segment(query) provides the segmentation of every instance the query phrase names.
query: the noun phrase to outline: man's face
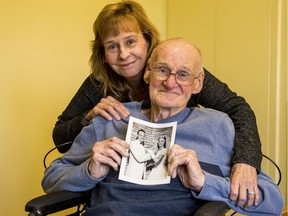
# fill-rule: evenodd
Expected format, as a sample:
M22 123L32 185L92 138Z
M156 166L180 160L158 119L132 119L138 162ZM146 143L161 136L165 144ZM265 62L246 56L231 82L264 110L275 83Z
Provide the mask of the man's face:
M144 141L145 137L145 133L143 131L139 131L138 136L139 141L142 142Z
M193 92L194 93L199 93L199 83L198 79L194 79L193 75L194 76L198 76L198 74L194 74L195 68L195 50L191 49L191 45L181 43L178 45L174 43L167 43L159 48L156 56L149 66L151 67L150 76L150 80L149 91L150 95L151 103L161 108L173 110L181 110L185 108ZM176 78L176 73L181 73L183 72L192 74L191 79L195 80L189 84L191 85L186 85L180 82ZM159 67L164 69L170 71L170 75L168 75L166 80L161 80L157 79L156 68L159 70ZM202 86L202 82L200 88L200 90Z

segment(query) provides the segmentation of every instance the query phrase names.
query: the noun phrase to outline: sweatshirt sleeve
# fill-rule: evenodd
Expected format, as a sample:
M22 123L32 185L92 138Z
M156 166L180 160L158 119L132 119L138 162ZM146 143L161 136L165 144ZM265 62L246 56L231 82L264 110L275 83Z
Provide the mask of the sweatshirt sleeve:
M96 140L96 136L93 124L91 124L88 126L83 128L81 132L76 138L70 150L61 157L53 161L50 166L46 170L42 182L42 187L46 193L63 190L74 191L85 191L94 188L96 184L100 182L103 178L95 179L91 177L88 171L88 166L91 155L91 150Z
M230 171L231 167L230 158L233 152L234 128L231 119L222 113L218 116L214 115L217 120L212 122L219 124L214 124L215 132L214 141L210 143L209 149L204 154L200 151L196 153L199 159L210 164L216 165L221 172L215 173L215 168L211 169L205 168L201 165L205 178L205 183L200 193L191 192L195 198L210 201L221 201L227 204L232 209L242 214L255 216L259 215L280 215L283 207L283 197L278 187L268 175L261 171L260 172L257 177L258 188L260 195L260 204L256 206L252 206L245 210L243 206L237 206L236 203L229 199L230 193Z
M193 196L198 199L201 199L211 201L220 201L224 202L232 209L242 214L258 216L263 215L281 215L284 203L283 197L278 187L272 180L272 179L262 172L258 176L258 187L260 194L260 204L257 206L252 206L247 209L241 206L237 206L235 202L234 202L229 199L230 191L230 180L227 176L226 178L220 176L214 175L204 171L205 177L205 183L200 193L199 194L192 191Z
M235 92L231 91L227 85L219 80L209 72L205 69L205 76L204 81L203 88L199 94L192 96L192 101L188 104L191 106L199 104L202 106L224 112L229 115L232 120L234 124L236 134L234 144L235 149L235 153L230 161L233 163L245 163L250 165L256 168L258 172L261 170L261 161L262 159L261 144L257 126L255 114L249 105L243 97L237 95Z

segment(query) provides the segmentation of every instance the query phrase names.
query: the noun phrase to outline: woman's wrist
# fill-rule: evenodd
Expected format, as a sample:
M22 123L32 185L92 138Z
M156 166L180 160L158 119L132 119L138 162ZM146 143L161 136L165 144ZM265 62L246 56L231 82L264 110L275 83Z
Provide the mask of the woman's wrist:
M81 123L83 126L87 126L89 124L90 120L88 116L89 116L89 112L86 114L85 114L81 121Z

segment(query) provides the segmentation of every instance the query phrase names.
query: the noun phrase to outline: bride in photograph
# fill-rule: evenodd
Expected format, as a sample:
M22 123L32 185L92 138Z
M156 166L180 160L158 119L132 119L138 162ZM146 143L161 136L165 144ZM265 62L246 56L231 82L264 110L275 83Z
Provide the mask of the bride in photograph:
M148 180L158 180L166 178L167 174L166 158L167 154L166 143L166 138L165 136L161 136L158 138L157 147L157 153L155 154L151 151L153 150L149 150L149 152L155 164L150 173L148 177Z

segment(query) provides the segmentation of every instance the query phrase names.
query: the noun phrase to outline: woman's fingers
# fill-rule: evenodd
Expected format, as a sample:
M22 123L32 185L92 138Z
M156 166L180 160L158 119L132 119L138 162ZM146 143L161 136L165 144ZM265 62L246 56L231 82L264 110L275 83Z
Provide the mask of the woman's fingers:
M93 118L98 115L99 115L110 121L114 118L114 119L119 120L122 118L120 117L127 117L131 114L130 113L126 107L123 104L112 97L110 96L106 97L108 98L102 98L98 104L87 114L86 119L90 121Z

